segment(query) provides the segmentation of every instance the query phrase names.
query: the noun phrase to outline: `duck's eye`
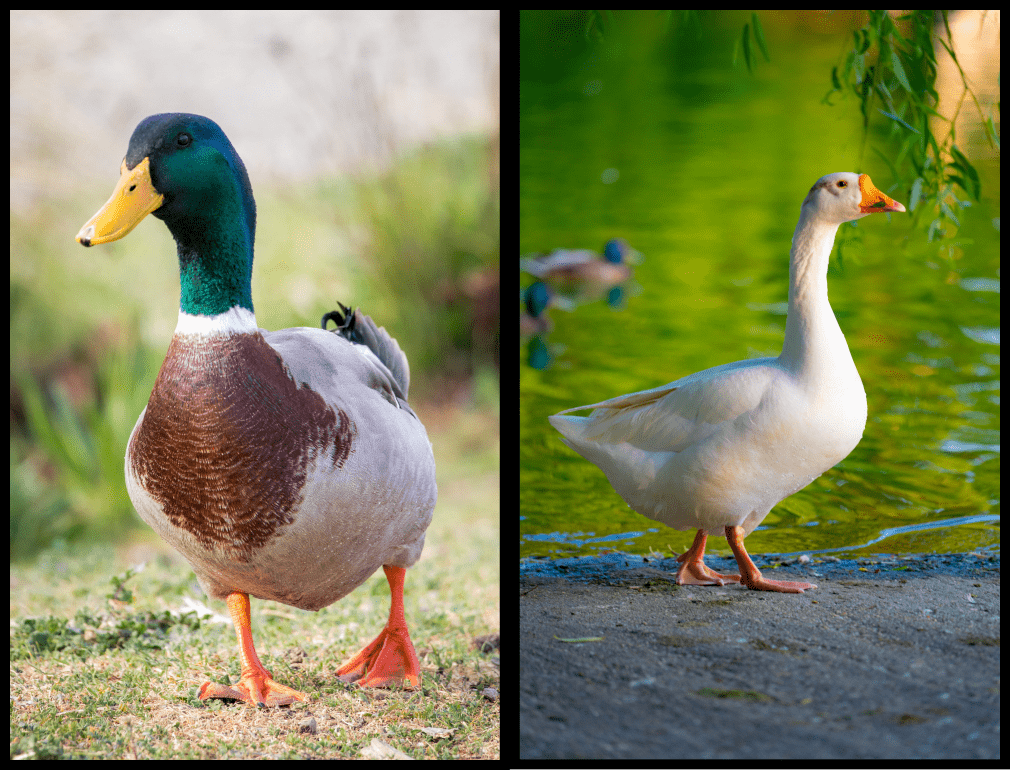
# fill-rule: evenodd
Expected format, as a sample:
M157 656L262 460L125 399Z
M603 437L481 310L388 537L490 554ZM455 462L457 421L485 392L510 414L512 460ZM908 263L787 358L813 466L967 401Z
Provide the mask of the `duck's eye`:
M181 133L177 138L177 145L180 147L185 147L189 145L192 140L191 136L187 133Z
M847 182L843 180L838 181L838 187L843 188L847 186Z

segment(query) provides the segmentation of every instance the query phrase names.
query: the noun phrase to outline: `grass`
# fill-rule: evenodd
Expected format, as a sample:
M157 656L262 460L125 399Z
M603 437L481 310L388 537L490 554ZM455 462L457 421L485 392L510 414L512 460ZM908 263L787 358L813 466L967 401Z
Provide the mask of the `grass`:
M253 599L253 635L264 664L282 682L310 694L310 702L266 711L227 701L200 702L195 696L203 680L235 681L239 674L237 642L223 603L205 599L189 566L153 534L119 544L55 544L30 565L12 565L11 580L11 755L37 759L300 758L359 758L401 754L418 759L499 758L498 648L481 652L476 641L499 633L499 575L497 447L485 418L473 413L428 419L438 465L440 497L421 560L407 572L406 615L423 673L421 691L363 690L337 681L334 671L380 631L389 609L388 587L380 571L355 592L316 614ZM194 602L206 603L219 617L199 618L191 609Z

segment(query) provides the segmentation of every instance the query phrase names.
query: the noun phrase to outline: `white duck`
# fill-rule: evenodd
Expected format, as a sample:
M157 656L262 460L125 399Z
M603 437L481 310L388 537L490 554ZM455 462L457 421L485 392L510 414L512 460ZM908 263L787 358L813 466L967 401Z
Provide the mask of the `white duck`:
M788 315L782 353L778 357L732 362L688 376L664 386L564 411L549 418L567 445L600 468L621 497L637 512L679 530L698 529L692 547L678 558L677 584L718 585L737 581L752 589L797 593L817 586L806 582L778 581L763 577L746 552L743 541L776 505L846 457L860 441L868 412L863 385L828 300L826 273L835 235L840 224L879 212L905 212L905 207L875 188L867 174L835 173L819 178L804 200L791 248ZM741 570L739 575L721 575L703 565L704 550L707 535L725 535ZM580 417L569 413L592 408L590 416Z

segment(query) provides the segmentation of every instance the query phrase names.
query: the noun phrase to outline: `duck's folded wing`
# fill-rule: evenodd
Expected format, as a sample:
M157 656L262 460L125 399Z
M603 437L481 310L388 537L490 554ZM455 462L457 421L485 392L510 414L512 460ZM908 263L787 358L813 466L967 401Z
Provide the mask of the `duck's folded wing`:
M566 410L550 418L550 423L570 441L631 445L644 451L677 452L706 439L716 432L741 428L756 415L771 389L770 382L787 376L771 363L775 359L755 359L714 368L661 387L622 396L595 404ZM589 416L579 417L570 413L586 409L593 409Z
M340 311L333 311L324 315L322 321L322 328L326 330L327 320L333 320L337 325L335 333L356 344L362 345L389 371L395 386L400 389L398 395L405 403L408 398L410 374L408 359L399 347L397 341L382 327L377 326L371 318L357 309L352 309L338 303Z
M263 333L265 340L278 353L296 381L313 389L329 402L335 403L353 398L364 387L374 391L392 405L417 417L406 400L409 375L405 358L393 339L381 329L377 329L366 316L362 316L370 324L369 336L381 331L382 342L377 343L378 354L368 345L351 341L342 335L320 329L301 327ZM394 369L379 357L384 355ZM397 362L394 352L402 359L402 363Z
M524 258L519 261L521 270L539 278L545 278L550 272L569 270L599 260L601 256L589 250L557 250L547 255L543 255L533 258Z

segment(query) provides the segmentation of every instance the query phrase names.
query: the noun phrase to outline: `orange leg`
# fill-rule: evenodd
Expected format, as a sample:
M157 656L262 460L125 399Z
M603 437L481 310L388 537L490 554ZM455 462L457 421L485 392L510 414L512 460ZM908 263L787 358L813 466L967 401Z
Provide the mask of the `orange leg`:
M677 585L723 585L728 582L740 582L740 575L723 575L708 568L703 562L704 551L707 539L707 533L703 530L698 530L694 541L690 549L676 559L682 564L677 573L676 581Z
M740 582L750 589L791 593L801 593L808 589L816 588L816 584L788 581L778 581L764 578L745 550L743 542L743 527L728 527L724 530L728 541L740 568L741 576Z
M253 644L250 621L250 604L248 595L244 593L234 592L229 594L226 601L236 630L239 644L242 670L239 682L230 687L213 682L207 682L202 685L199 694L199 699L220 698L241 700L252 706L267 707L289 705L293 702L308 700L305 694L273 681L271 672L265 669L258 657Z
M391 591L391 608L387 625L374 640L337 671L338 678L345 682L355 682L362 687L388 687L401 685L408 688L419 687L420 679L419 663L409 636L404 614L403 601L403 587L406 569L399 567L383 566Z

